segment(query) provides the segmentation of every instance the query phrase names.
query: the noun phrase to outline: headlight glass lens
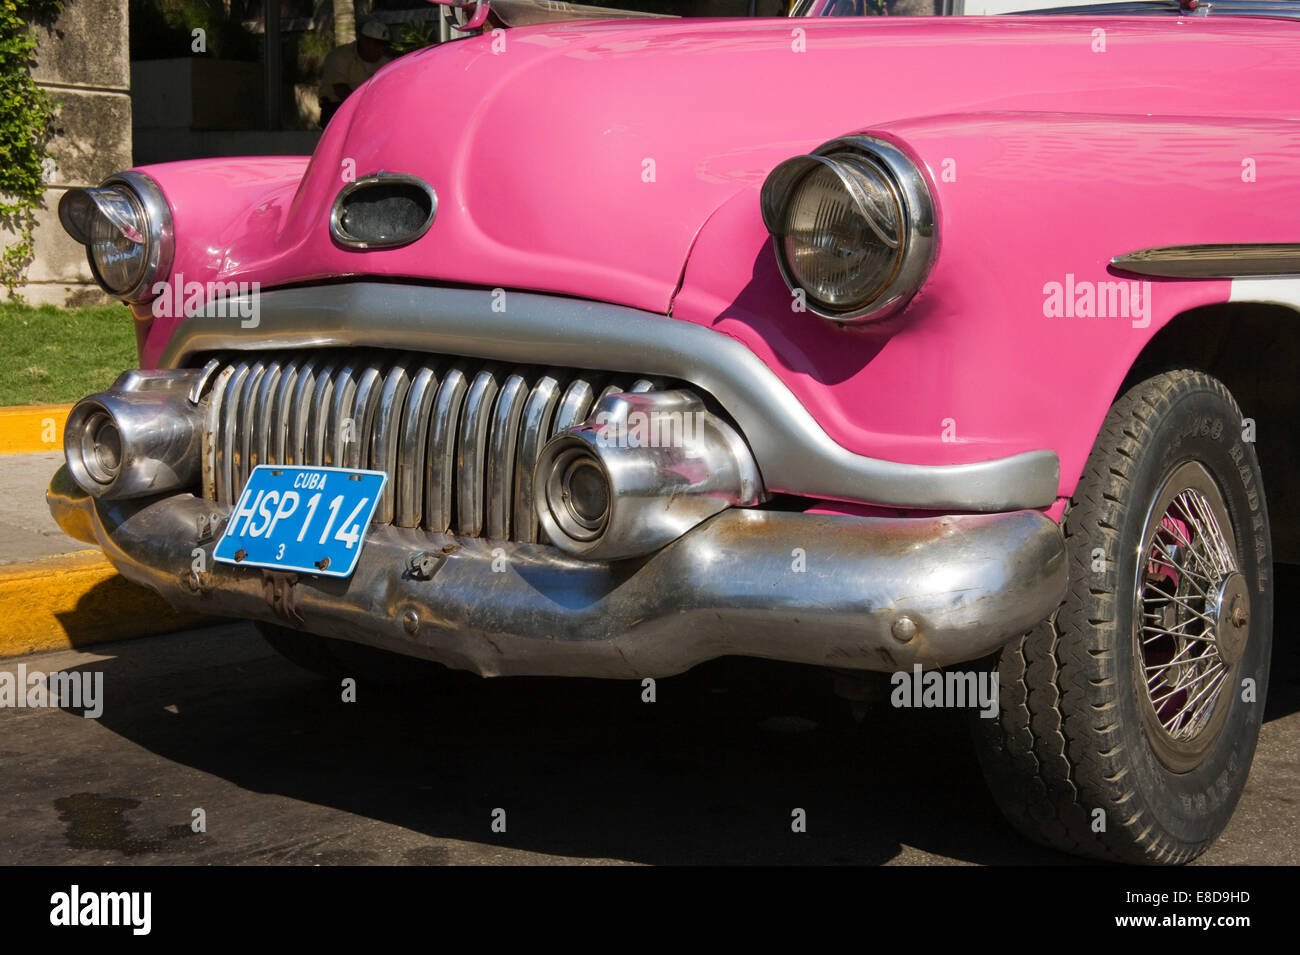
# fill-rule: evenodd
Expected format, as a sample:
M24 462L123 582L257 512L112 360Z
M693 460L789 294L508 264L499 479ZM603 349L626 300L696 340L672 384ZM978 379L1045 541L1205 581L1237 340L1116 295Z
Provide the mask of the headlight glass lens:
M865 157L842 153L828 156L834 167L822 164L809 171L795 186L786 205L782 239L784 259L793 281L817 304L831 310L849 311L874 298L892 281L902 260L904 215L900 198L890 176Z
M128 293L142 278L148 261L147 228L144 214L138 202L125 190L114 188L100 191L96 198L97 213L92 220L89 248L90 255L102 281L116 293Z

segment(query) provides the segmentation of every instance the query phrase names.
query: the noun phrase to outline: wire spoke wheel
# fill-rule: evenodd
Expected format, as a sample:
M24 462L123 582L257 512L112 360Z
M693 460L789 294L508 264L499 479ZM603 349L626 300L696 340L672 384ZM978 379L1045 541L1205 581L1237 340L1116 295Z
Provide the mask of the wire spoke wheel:
M1228 707L1224 698L1234 684L1249 630L1250 594L1239 568L1236 544L1223 496L1213 478L1199 462L1191 461L1179 465L1167 476L1148 513L1138 554L1133 628L1135 681L1146 733L1158 758L1173 772L1187 772L1198 764L1221 730Z

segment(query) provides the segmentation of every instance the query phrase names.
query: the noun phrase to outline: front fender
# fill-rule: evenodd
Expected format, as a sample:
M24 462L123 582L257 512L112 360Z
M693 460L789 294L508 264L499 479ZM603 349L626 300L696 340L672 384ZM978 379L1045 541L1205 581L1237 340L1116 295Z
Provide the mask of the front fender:
M307 167L310 156L265 156L193 160L138 167L138 171L150 176L161 188L172 216L176 242L173 271L169 279L172 289L153 301L134 306L142 367L155 367L162 350L179 320L183 317L187 285L204 286L230 269L232 250L246 243L250 236L273 237L279 229Z
M1300 188L1300 123L1276 121L1003 112L943 116L895 122L862 131L899 141L926 164L936 192L940 249L930 277L900 316L881 326L840 326L799 310L777 270L769 236L760 219L757 185L741 192L714 213L694 244L672 312L676 318L708 325L745 343L771 366L837 443L855 452L901 462L933 465L974 462L1038 449L1055 449L1061 460L1060 495L1072 493L1106 412L1137 355L1156 332L1179 313L1196 306L1278 293L1261 283L1220 280L1148 280L1111 269L1110 258L1138 248L1195 243L1294 241L1294 198Z

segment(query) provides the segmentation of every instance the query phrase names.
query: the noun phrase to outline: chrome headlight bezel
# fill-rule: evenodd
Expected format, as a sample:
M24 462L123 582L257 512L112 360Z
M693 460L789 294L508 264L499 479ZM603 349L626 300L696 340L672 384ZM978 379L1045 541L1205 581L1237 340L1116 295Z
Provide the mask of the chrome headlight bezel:
M109 294L132 303L147 302L156 297L152 287L170 275L174 257L175 241L171 212L161 190L151 177L136 171L126 171L107 177L98 187L70 189L59 202L59 218L66 232L86 247L87 260L97 283ZM96 196L108 191L115 191L126 194L142 218L143 266L128 288L114 288L105 281L93 252L92 217L102 214Z
M909 302L927 278L937 251L937 217L933 194L921 164L898 145L883 138L863 134L834 139L808 154L784 161L769 174L761 190L761 210L764 223L772 237L779 270L789 289L804 292L806 309L819 316L843 324L858 324L880 320L896 313ZM821 300L803 287L787 259L784 246L790 204L801 181L812 172L829 166L836 172L850 195L856 198L852 178L835 157L849 156L869 162L889 183L898 202L900 217L899 249L891 263L892 276L869 297L839 308Z

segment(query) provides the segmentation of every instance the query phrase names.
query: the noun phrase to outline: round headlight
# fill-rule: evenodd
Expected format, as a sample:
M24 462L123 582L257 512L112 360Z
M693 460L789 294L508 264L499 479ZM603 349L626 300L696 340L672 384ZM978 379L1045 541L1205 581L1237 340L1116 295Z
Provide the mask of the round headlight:
M762 214L774 241L779 267L791 290L802 293L809 311L842 322L863 322L883 317L904 306L924 281L933 257L935 219L929 189L917 165L893 144L866 135L829 143L812 154L791 159L777 166L762 187Z
M174 239L170 211L160 190L150 177L133 170L111 176L100 187L69 189L59 203L60 222L71 236L86 247L89 264L97 281L109 293L132 302L145 302L154 297L153 286L170 274L174 249Z
M103 189L96 201L98 215L91 217L89 242L87 248L92 266L102 284L111 292L119 295L127 293L140 282L148 262L148 248L147 229L143 212L136 199L122 188Z
M828 158L825 165L816 165L795 184L785 209L782 243L784 258L793 280L816 302L828 309L848 311L877 296L892 278L900 262L902 208L896 191L885 172L863 158L843 154Z

